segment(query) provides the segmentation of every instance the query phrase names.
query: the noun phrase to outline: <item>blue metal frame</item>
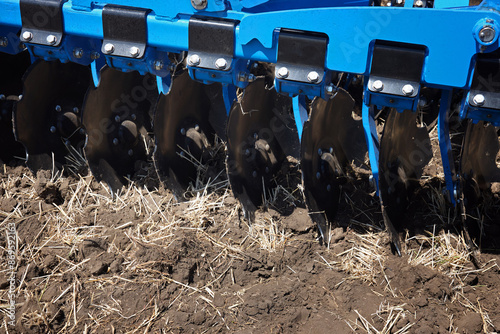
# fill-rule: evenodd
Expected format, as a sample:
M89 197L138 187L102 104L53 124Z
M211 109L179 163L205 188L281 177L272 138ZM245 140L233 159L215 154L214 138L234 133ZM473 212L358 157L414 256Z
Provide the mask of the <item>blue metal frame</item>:
M54 47L25 43L32 57L91 65L95 84L99 84L99 73L104 64L126 71L150 72L158 77L158 90L167 94L170 86L170 62L167 54L189 51L189 19L194 15L212 19L224 18L236 21L233 60L228 69L218 70L188 66L191 78L206 83L219 82L224 85L224 100L228 111L235 96L236 87L245 88L249 81L242 80L254 61L277 63L278 38L281 29L320 33L328 39L323 80L317 83L296 82L284 79L275 79L277 91L294 96L294 112L300 136L307 114L304 108L306 95L327 98L328 87L332 91L330 79L334 73L341 72L369 77L371 57L375 41L386 41L425 46L426 54L420 85L444 89L439 119L439 136L447 186L451 200L456 203L453 194L456 186L453 172L447 120L452 88L469 91L476 53L491 52L499 48L500 24L500 0L489 0L476 7L468 7L468 0L435 0L433 9L411 8L412 1L407 1L405 8L378 7L369 6L370 0L219 0L207 0L206 8L199 10L193 8L190 1L120 0L108 0L101 2L86 0L69 0L63 4L64 40L59 47ZM103 37L102 12L105 4L146 8L151 10L147 17L147 47L144 58L139 59L103 55L101 51ZM380 94L369 91L366 86L362 114L373 175L378 187L378 139L374 117L374 108L385 106L394 107L399 110L416 110L418 97L410 98ZM0 38L7 37L8 43L0 47L0 52L14 54L23 50L17 34L22 26L19 0L0 0ZM476 121L485 120L500 126L500 112L471 107L464 102L461 115ZM486 42L481 40L479 31L488 25L494 29L494 37ZM74 50L83 50L83 55L77 57Z

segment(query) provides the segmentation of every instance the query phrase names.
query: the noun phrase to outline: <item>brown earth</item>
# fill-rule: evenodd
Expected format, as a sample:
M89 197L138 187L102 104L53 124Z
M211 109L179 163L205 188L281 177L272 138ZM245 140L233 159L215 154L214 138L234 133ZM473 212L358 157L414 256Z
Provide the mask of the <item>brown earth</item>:
M8 223L15 222L18 238L17 255L16 326L9 325L6 314L9 286L6 274L0 274L1 331L11 333L333 333L492 333L500 330L500 299L499 234L488 238L494 241L477 254L479 269L472 265L468 248L460 230L445 217L454 216L439 195L441 183L428 182L416 196L403 245L403 257L392 254L385 232L377 200L367 187L367 180L353 180L345 185L336 229L332 231L332 242L329 248L316 241L317 233L301 201L300 189L279 192L267 211L258 212L255 223L250 227L241 217L240 209L225 183L213 192L200 190L188 201L180 203L154 178L154 173L147 169L118 197L112 198L106 186L98 183L90 176L53 178L49 171L34 176L25 167L3 167L0 175L1 257L2 273L6 273L7 246L5 229Z

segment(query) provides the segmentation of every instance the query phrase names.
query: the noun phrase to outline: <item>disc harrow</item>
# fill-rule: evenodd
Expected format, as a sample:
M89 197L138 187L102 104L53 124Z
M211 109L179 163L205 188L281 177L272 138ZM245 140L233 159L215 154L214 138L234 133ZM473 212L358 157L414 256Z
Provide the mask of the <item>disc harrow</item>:
M500 179L499 137L500 115L500 0L486 0L479 4L468 0L400 1L342 0L334 1L228 0L154 1L110 0L98 2L83 0L0 0L0 74L1 160L8 161L23 154L21 146L15 146L12 134L24 147L30 169L62 169L72 152L82 152L94 177L107 183L115 193L132 177L141 161L153 160L157 171L180 200L199 175L201 166L214 159L213 149L220 140L227 142L226 171L233 194L241 202L245 217L252 223L256 208L264 206L290 156L301 163L304 199L321 238L327 245L344 184L358 173L359 166L369 166L371 183L396 252L400 253L400 238L408 208L428 162L434 158L442 159L446 199L463 217L479 205L487 192L498 191ZM450 123L459 124L465 130L458 149L451 144ZM440 157L434 157L429 134L437 127ZM457 121L453 110L459 109Z

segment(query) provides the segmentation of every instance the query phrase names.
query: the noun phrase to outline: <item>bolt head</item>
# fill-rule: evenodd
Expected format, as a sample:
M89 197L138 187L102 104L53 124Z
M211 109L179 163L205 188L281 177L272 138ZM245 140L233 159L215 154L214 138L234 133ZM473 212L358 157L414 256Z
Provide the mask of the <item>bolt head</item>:
M321 177L321 173L319 172L316 173L316 178L319 180Z
M100 54L98 52L94 51L91 53L91 58L92 60L96 60L96 59L100 58Z
M200 131L200 127L197 123L194 128L196 132L197 131Z
M82 58L83 56L83 49L79 48L75 48L73 52L74 57L78 59Z
M330 192L331 190L331 185L327 185L327 191Z
M403 94L407 96L411 96L414 92L414 87L412 85L408 84L407 84L403 86L402 90Z
M56 105L55 108L55 109L57 112L61 112L62 109L60 105Z
M255 171L254 172L253 170L252 175L255 179L257 176L257 172Z
M48 35L46 39L47 43L52 44L50 45L54 45L57 41L57 37L54 35Z
M222 70L226 69L227 65L227 61L223 58L220 58L216 60L215 65L217 69Z
M132 121L135 121L137 118L136 114L131 114L131 117Z
M181 128L180 132L183 136L184 134L185 136L186 132L185 128Z
M490 43L494 40L496 33L495 29L493 27L489 25L486 25L480 30L478 35L480 40L484 43Z
M473 101L474 105L479 106L480 106L484 105L485 101L485 99L484 95L480 94L478 94L473 97Z
M0 94L0 101L4 101L6 98L4 94Z
M115 121L115 122L119 123L121 120L120 116L118 115L116 115L114 119Z
M192 66L197 66L199 65L201 61L200 57L196 54L192 54L188 59L188 64Z
M287 78L289 74L289 70L285 67L282 67L278 69L277 74L279 78L283 78L283 79Z
M194 8L198 10L200 10L206 8L207 4L207 1L205 0L191 0L191 3Z
M423 1L421 0L416 0L414 3L415 7L423 7L424 5Z
M136 56L137 58L140 54L140 49L137 47L134 46L130 48L130 55L135 58Z
M129 149L128 151L128 155L131 156L133 156L134 152L132 149Z
M110 54L114 52L115 48L113 44L111 43L107 43L106 45L105 43L104 50L106 54Z
M31 32L27 31L23 32L22 36L23 40L27 41L31 41L33 38L33 34Z
M381 80L377 80L372 83L372 89L375 91L382 91L384 87L383 82Z
M56 131L56 127L55 126L51 126L50 128L50 132L53 133L57 132Z
M159 60L155 60L154 62L154 66L155 70L159 71L163 69L164 66L163 61Z
M312 71L308 73L307 80L312 83L317 83L319 81L320 77L317 71Z
M73 109L73 113L78 114L79 112L79 108L78 107L74 107Z
M114 138L113 141L112 141L115 146L119 144L119 140L116 138Z
M1 37L0 40L0 47L4 47L8 46L8 41L7 37Z

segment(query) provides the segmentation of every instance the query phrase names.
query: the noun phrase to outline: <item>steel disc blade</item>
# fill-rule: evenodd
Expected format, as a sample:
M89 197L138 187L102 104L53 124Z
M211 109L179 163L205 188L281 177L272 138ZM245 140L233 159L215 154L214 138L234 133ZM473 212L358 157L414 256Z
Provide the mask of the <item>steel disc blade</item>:
M354 99L344 90L340 89L336 95L328 101L317 99L313 103L310 118L304 125L301 144L301 163L306 203L313 221L318 225L321 234L326 243L330 242L326 238L329 234L329 224L336 214L340 192L338 178L352 161L363 161L367 150L361 121L353 118Z
M68 153L67 146L79 147L83 146L84 138L84 133L81 129L79 112L91 77L89 68L73 63L62 64L58 61L38 61L29 68L24 79L23 97L16 106L14 116L16 138L25 146L28 158L27 163L29 168L33 170L58 168L65 163L65 157Z
M499 155L500 147L499 138L497 128L489 124L482 122L475 124L470 122L467 127L461 154L460 165L463 193L467 203L467 207L472 207L478 204L482 192L488 190L493 182L500 182L500 159Z
M101 79L98 87L90 88L85 99L83 110L83 124L87 132L87 141L85 147L85 154L91 170L97 180L107 182L113 191L117 191L126 181L126 177L135 173L135 162L147 160L148 132L151 128L151 117L157 97L156 84L155 78L148 74L143 76L136 72L122 72L105 66L101 71Z
M418 113L410 111L398 112L393 108L388 114L380 142L379 161L379 188L383 214L385 223L395 245L400 252L400 245L397 231L403 218L410 199L418 183L424 168L433 156L429 135L426 126L417 126Z
M228 144L226 165L232 190L235 196L242 204L247 219L253 220L253 215L257 207L263 204L264 192L270 190L273 186L271 181L279 170L287 152L298 148L298 139L296 129L290 116L292 102L290 98L279 94L272 88L267 88L265 78L260 78L249 85L245 90L242 99L233 104L229 117L227 131Z
M22 78L31 63L29 53L23 52L17 55L11 55L4 53L0 53L0 160L7 162L16 156L22 157L25 154L22 145L16 141L13 133L12 114L13 108L22 93Z
M171 187L179 196L184 191L190 182L196 180L198 168L210 159L210 148L214 141L215 131L211 121L215 119L216 128L224 128L226 116L222 96L222 89L220 84L213 84L208 86L192 80L186 70L172 78L172 84L169 94L160 96L155 112L154 129L156 145L155 156L155 167L166 177Z

